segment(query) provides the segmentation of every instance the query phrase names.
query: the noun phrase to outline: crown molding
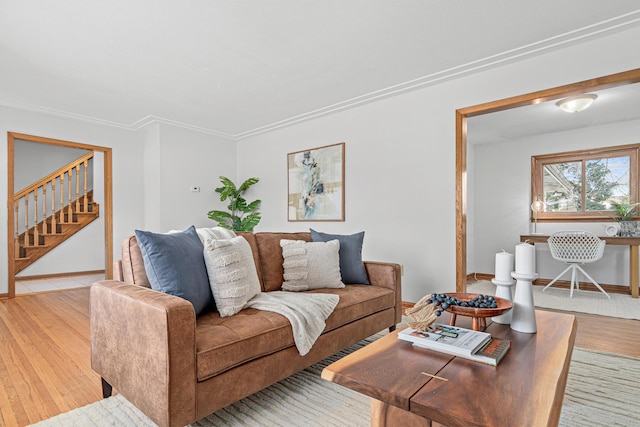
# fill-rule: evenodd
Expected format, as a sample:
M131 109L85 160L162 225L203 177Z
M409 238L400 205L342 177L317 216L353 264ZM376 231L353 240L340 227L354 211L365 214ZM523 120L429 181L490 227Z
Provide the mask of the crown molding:
M408 92L416 90L517 61L576 44L591 38L599 37L639 25L640 21L640 9L578 29L493 55L474 61L381 89L282 120L235 134L231 134L187 123L150 115L146 116L131 124L126 124L31 104L10 102L0 100L0 104L11 108L47 114L135 131L152 124L166 124L216 136L233 141L237 141L285 127L342 111Z
M26 103L20 103L8 101L0 99L0 105L15 109L39 113L82 121L114 127L122 129L131 130L131 127L125 124L84 115L69 112L62 110Z
M149 115L127 126L133 130L138 130L152 124L167 124L173 126L195 131L202 133L209 134L225 139L234 141L238 138L234 135L202 127L168 119L159 117L157 116Z

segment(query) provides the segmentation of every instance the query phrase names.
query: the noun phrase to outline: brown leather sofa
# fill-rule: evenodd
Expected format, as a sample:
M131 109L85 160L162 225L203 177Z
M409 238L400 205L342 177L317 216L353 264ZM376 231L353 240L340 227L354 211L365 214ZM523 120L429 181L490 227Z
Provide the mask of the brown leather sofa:
M400 265L390 263L364 262L371 285L348 284L344 289L322 289L308 292L334 293L340 296L339 303L326 322L326 328L307 355L300 356L294 342L291 326L287 319L279 314L249 308L229 317L221 318L217 312L211 312L196 318L192 305L184 299L152 290L146 275L142 256L134 235L123 242L122 260L115 263L115 276L120 280L102 281L92 284L90 298L92 368L103 378L103 395L108 396L114 388L160 426L183 426L275 383L385 328L392 330L401 320L401 288ZM248 240L252 249L263 293L280 289L283 280L282 253L279 243L281 239L311 241L310 233L261 233L238 233Z

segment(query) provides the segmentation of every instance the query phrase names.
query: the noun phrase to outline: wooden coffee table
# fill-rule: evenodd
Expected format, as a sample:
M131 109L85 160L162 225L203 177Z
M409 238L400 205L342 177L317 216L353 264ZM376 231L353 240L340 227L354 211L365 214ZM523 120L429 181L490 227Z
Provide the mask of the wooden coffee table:
M536 310L537 334L529 334L513 331L506 325L491 323L485 330L495 336L512 340L512 349L496 367L413 346L410 342L397 339L397 332L392 333L328 366L322 373L323 378L371 397L371 426L401 426L440 425L465 427L472 426L554 426L558 424L577 326L574 315ZM471 327L460 321L458 326ZM442 323L447 320L443 313ZM439 377L425 375L421 372Z

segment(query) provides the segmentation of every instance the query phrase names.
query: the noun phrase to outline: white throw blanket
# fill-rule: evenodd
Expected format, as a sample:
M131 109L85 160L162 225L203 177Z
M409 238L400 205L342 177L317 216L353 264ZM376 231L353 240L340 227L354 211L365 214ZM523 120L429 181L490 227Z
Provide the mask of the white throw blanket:
M325 321L333 311L339 302L339 296L331 294L309 293L304 294L281 291L272 291L259 294L250 300L245 307L251 307L257 309L274 312L284 316L291 322L295 343L300 355L304 356L309 352L316 340L321 334L326 326Z

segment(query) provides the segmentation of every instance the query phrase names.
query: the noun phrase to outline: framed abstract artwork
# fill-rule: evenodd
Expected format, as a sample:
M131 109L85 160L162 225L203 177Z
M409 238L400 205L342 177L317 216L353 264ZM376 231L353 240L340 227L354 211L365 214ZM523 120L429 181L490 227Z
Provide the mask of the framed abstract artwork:
M288 188L288 221L345 221L344 202L344 172L345 142L337 144L299 151L287 154Z

